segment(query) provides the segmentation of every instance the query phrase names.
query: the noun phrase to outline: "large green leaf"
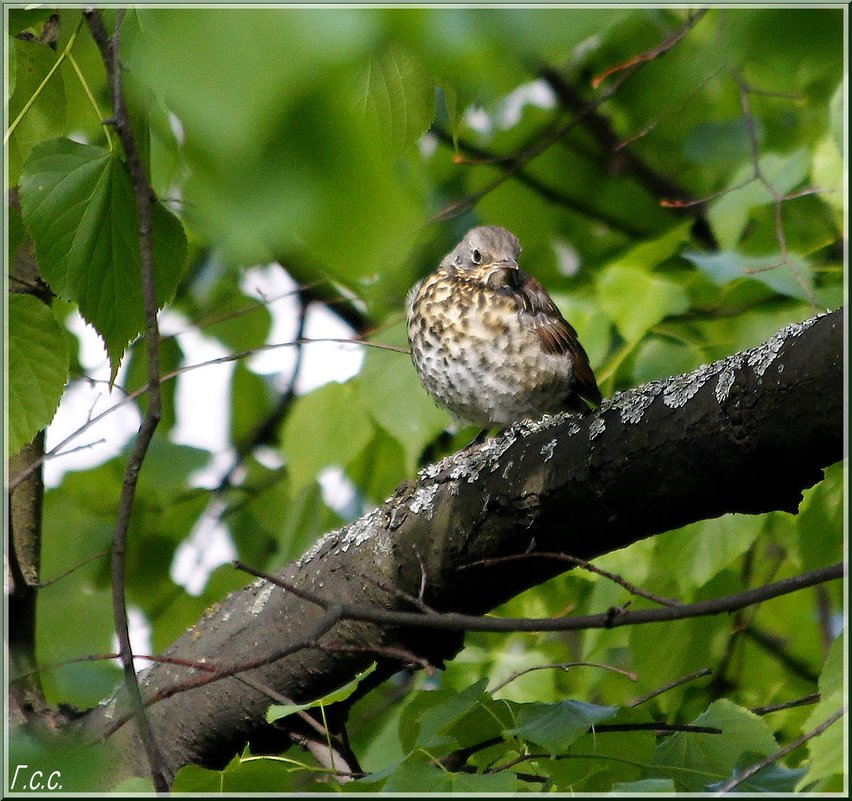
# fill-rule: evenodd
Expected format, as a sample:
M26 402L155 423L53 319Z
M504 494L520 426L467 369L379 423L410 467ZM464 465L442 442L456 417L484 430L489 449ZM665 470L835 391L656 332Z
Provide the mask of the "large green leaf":
M34 297L14 294L8 300L9 362L8 453L15 453L52 420L63 392L68 372L69 353L67 339L48 308Z
M397 156L416 142L429 126L434 116L435 106L435 87L425 67L406 50L396 47L391 47L372 57L362 77L359 99L368 122L374 125L378 135L386 145L390 154Z
M57 294L78 304L82 316L94 326L104 341L115 373L127 343L142 331L144 326L138 217L131 180L124 164L108 150L63 139L53 139L36 146L26 161L20 187L23 217L35 244L39 264L46 280ZM158 203L153 210L153 253L158 306L162 306L173 294L180 278L186 254L186 242L181 222Z
M297 400L283 427L282 444L294 492L316 480L318 474L323 468L334 465L345 466L359 455L372 438L373 426L352 383L342 384L332 382Z
M551 704L532 703L520 706L516 714L516 726L506 731L505 735L514 736L531 741L545 748L553 756L563 752L575 740L584 734L597 723L614 718L618 708L568 700Z
M765 720L725 698L712 703L707 710L692 721L695 726L714 727L722 730L721 734L678 732L660 743L653 759L655 773L673 779L679 791L700 792L709 784L730 778L742 754L751 753L766 756L777 750L777 744Z

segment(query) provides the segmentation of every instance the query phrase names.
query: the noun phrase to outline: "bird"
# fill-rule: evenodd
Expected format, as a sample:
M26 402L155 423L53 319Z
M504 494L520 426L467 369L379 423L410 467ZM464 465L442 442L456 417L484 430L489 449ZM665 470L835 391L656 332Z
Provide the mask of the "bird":
M541 283L518 267L521 246L517 237L504 227L486 225L472 228L432 273L415 284L406 297L406 324L411 357L423 387L438 405L449 410L458 423L480 425L482 434L496 427L505 428L515 422L564 411L587 412L603 400L586 353L574 328L566 321Z

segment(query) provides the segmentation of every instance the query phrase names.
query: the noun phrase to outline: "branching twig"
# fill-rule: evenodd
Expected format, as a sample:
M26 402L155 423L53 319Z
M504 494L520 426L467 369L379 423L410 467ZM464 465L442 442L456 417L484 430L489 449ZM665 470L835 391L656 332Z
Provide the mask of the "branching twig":
M132 182L138 215L142 297L144 310L149 402L124 474L115 531L112 542L112 578L113 610L123 669L125 686L131 701L149 764L155 789L159 792L167 792L171 780L148 720L137 680L129 631L125 592L125 552L130 519L134 503L138 475L150 443L160 420L161 408L159 353L158 306L154 275L152 210L154 195L141 160L125 103L119 52L119 34L125 11L121 9L117 13L114 32L110 38L98 10L84 10L93 37L99 48L106 70L112 97L113 116L112 121L121 141Z
M573 118L561 125L555 126L537 138L537 140L511 157L507 157L503 172L487 183L479 190L460 200L446 206L432 217L432 221L449 219L459 215L470 209L481 199L517 173L530 161L547 150L582 122L585 117L592 113L615 94L623 83L646 63L666 52L677 44L707 12L705 8L689 16L686 22L670 35L646 57L638 56L628 65L622 65L618 68L620 72L609 87L575 114Z
M581 616L557 618L499 618L451 613L424 614L388 610L331 601L316 593L287 581L247 566L237 560L234 567L256 577L266 580L308 602L327 610L334 610L341 619L351 619L380 624L455 631L514 632L568 631L595 628L612 628L643 623L670 621L730 612L776 597L842 577L845 565L841 562L766 585L714 599L658 609L620 610Z

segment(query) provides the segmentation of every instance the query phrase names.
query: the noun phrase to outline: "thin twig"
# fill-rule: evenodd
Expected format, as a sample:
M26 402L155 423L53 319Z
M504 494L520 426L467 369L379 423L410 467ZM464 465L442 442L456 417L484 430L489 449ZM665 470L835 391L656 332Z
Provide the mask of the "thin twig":
M557 552L530 552L522 554L516 554L479 560L461 565L456 569L460 571L477 566L484 566L489 567L503 562L533 558L544 558L566 562L592 573L600 575L621 586L634 595L645 598L661 605L671 607L681 605L680 601L654 594L635 585L618 575L597 567L588 561L571 555Z
M238 361L262 352L283 348L322 343L333 343L363 346L405 354L409 353L408 349L398 346L358 339L331 337L307 338L303 337L297 340L269 344L196 363L183 366L161 376L159 380L160 385L193 370ZM97 415L89 419L49 451L29 464L26 468L8 482L6 490L11 491L36 470L44 461L57 455L59 451L95 424L118 409L144 395L149 391L147 385L128 394L115 404Z
M112 589L115 626L123 668L124 684L134 711L138 729L148 761L155 789L159 792L168 792L171 776L157 743L145 710L136 674L130 638L125 589L125 554L129 525L135 497L138 475L161 415L159 351L158 308L154 276L152 207L155 197L141 160L123 95L122 70L119 58L119 33L126 10L120 9L117 13L113 35L109 38L99 11L87 9L84 13L105 65L112 96L113 122L122 144L132 182L138 217L142 296L144 310L149 402L130 457L125 468L116 524L112 542Z
M821 697L819 693L812 693L800 698L765 706L752 708L751 712L760 716L774 712L796 707L818 703Z
M454 631L517 632L565 631L598 628L612 628L645 623L670 621L730 612L776 597L843 577L845 565L841 562L748 590L709 600L658 609L621 610L581 616L554 618L500 618L450 613L425 614L387 610L331 601L314 592L236 561L236 568L256 577L266 580L308 602L327 610L334 608L342 618L382 624Z
M847 710L843 707L834 713L820 725L796 739L774 753L745 769L735 777L720 787L715 794L720 795L726 794L768 766L775 763L808 741L821 734L840 718Z
M638 681L638 676L636 673L629 671L607 664L582 661L576 662L569 662L537 665L520 670L513 673L507 678L489 690L492 695L516 679L531 672L540 670L551 669L566 671L574 667L593 667L614 672L624 676L633 681Z
M628 706L634 708L647 701L681 685L702 677L712 674L712 669L708 667L704 668L683 676L632 701Z

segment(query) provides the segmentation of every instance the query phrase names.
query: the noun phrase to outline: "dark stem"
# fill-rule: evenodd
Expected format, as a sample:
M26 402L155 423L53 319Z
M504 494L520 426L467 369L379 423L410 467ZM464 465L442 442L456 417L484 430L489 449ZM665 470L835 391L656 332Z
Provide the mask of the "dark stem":
M139 240L141 260L141 279L145 322L148 386L148 405L124 473L115 531L112 542L112 582L113 610L125 684L148 761L155 790L167 793L172 777L167 770L145 711L137 679L129 633L125 587L125 555L129 525L134 502L139 471L161 415L159 352L159 339L152 239L152 208L154 197L134 136L124 98L119 50L119 33L125 10L117 11L114 33L109 38L99 11L87 9L84 13L105 65L112 96L113 123L121 141L133 186L139 222Z

